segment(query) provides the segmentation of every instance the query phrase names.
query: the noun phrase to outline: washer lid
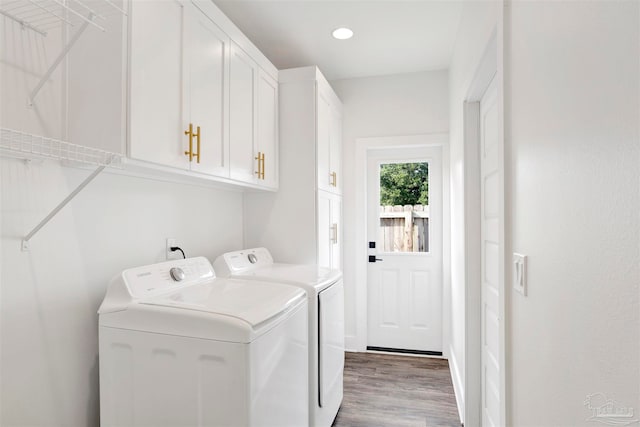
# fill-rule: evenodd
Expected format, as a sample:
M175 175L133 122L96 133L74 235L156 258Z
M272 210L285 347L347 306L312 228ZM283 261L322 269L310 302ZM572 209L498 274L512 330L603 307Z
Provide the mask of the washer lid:
M303 287L310 290L314 290L318 292L339 280L342 276L341 270L334 270L314 265L304 265L275 263L251 271L247 271L234 277L244 277L251 278L255 280L264 280L295 285Z
M277 318L295 306L304 296L304 292L300 289L290 286L273 283L250 281L235 279L216 279L212 281L194 285L166 294L139 302L142 304L151 305L216 314L233 317L245 322L254 329L260 328L271 319Z

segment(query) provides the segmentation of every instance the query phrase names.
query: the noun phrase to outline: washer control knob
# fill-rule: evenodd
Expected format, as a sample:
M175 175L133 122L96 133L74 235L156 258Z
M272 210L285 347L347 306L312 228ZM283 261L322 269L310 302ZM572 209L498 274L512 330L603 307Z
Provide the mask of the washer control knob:
M184 280L185 276L184 272L181 268L177 267L172 267L169 272L171 276L172 279L177 282Z
M256 255L252 253L248 255L248 260L249 260L251 264L254 264L258 261Z

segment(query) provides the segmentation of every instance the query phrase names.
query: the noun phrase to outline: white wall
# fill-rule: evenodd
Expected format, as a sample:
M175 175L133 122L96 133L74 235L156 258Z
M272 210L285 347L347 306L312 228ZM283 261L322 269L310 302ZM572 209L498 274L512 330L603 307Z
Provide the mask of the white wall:
M344 261L346 344L349 349L355 349L355 340L357 327L356 316L356 302L354 269L355 257L355 225L362 219L355 216L355 138L425 134L432 133L448 133L448 76L446 71L432 71L379 77L337 80L330 83L343 103L343 145L344 203L343 207L344 229ZM448 236L445 232L445 255L448 254ZM448 286L448 278L445 274L445 293ZM444 222L445 230L448 230L448 223ZM444 175L448 174L445 166ZM445 199L445 207L449 202Z
M588 394L602 392L619 402L640 412L640 145L639 134L640 112L640 14L638 1L552 2L514 2L505 10L506 140L509 172L507 213L510 218L511 251L528 254L528 297L511 292L508 339L508 392L511 425L526 426L588 425L591 412L582 405Z
M529 256L528 274L529 292L527 298L511 290L511 268L506 269L507 310L506 315L507 425L539 427L589 425L590 411L583 404L589 394L600 392L638 411L640 407L640 312L639 301L640 267L640 86L640 5L636 2L508 1L504 12L506 220L506 253L519 252ZM465 271L463 103L485 48L497 24L501 26L499 3L466 3L450 71L452 232L452 373L458 399L464 395L464 290Z
M465 202L464 170L465 166L463 132L463 105L484 53L497 24L498 14L498 3L493 1L479 1L464 3L459 29L449 72L450 140L451 230L451 343L449 357L453 382L462 419L465 407L465 316L466 312L465 299L465 220L464 216Z
M97 310L110 279L125 268L163 261L165 237L175 237L188 256L204 255L211 260L222 252L240 249L242 241L242 194L104 173L93 182L32 239L30 252L20 251L21 238L87 175L87 171L65 168L51 162L26 164L20 160L2 159L1 167L2 261L0 316L0 353L2 425L49 426L53 425L98 426Z
M90 171L65 167L50 161L25 161L2 157L0 161L1 268L0 273L0 426L97 426L99 422L97 310L112 277L126 268L164 260L165 237L175 237L188 256L203 255L211 259L223 252L240 249L242 244L242 193L179 184L103 172L31 240L29 253L20 251L21 239L87 176ZM62 68L45 85L33 109L26 109L27 95L60 48L60 40L54 33L45 39L0 17L2 49L0 72L2 79L1 126L62 139L66 131L66 94ZM70 128L78 124L76 115L70 115ZM86 109L95 105L85 102ZM119 148L119 140L112 145Z

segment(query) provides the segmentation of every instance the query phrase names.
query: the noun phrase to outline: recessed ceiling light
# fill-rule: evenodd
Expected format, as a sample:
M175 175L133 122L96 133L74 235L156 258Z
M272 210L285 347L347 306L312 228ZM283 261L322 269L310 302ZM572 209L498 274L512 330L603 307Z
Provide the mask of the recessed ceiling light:
M341 40L344 40L349 39L353 36L353 32L350 28L342 27L335 30L334 30L332 34L334 38Z

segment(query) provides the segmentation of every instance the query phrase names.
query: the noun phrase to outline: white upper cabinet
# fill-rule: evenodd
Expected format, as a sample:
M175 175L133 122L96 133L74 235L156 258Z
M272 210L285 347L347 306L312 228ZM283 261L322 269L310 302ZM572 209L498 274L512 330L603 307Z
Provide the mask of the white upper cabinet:
M171 1L153 2L131 1L130 64L129 144L129 154L132 158L184 169L189 168L189 160L184 156L183 101L185 87L183 61L183 33L185 13L183 2Z
M278 84L277 80L261 70L259 74L258 85L258 105L257 148L258 156L261 161L259 184L265 187L272 188L278 188L279 179L278 124Z
M203 12L190 2L172 1L161 2L132 2L131 49L130 154L132 158L223 177L228 177L228 132L226 124L226 104L229 98L229 91L226 77L228 73L229 39Z
M276 80L264 71L236 44L232 43L231 48L230 75L230 175L232 179L254 184L264 188L277 189L278 185L278 123L278 85Z
M256 120L257 104L257 96L258 66L238 45L232 44L231 50L230 73L230 91L231 95L230 106L230 139L231 143L230 152L230 175L232 179L248 182L256 182L258 175L258 161L254 152L257 138Z
M130 50L129 155L132 159L197 173L191 174L257 188L275 190L278 186L278 101L277 70L212 2L195 0L169 0L160 2L131 1Z
M317 122L316 126L317 132L316 138L317 152L318 188L332 193L341 194L342 176L341 166L342 134L341 104L328 84L323 80L319 80L317 84Z
M192 151L197 157L191 161L191 170L226 177L229 172L229 130L226 124L228 111L225 107L229 101L229 87L227 81L229 62L229 37L212 22L210 18L197 8L192 6L187 8L187 25L185 29L185 54L184 61L186 66L185 117L183 124L184 130L188 130L189 125L195 128L196 136ZM200 147L196 146L198 137L200 138ZM188 135L182 139L188 144Z

